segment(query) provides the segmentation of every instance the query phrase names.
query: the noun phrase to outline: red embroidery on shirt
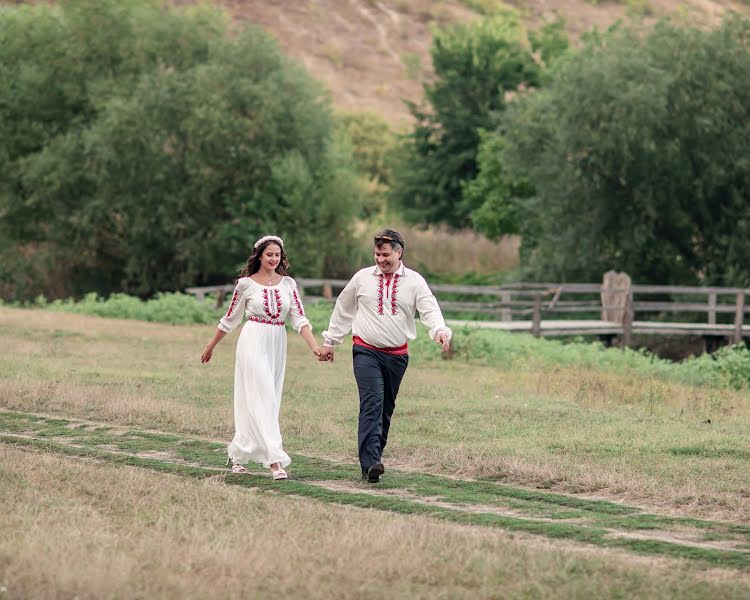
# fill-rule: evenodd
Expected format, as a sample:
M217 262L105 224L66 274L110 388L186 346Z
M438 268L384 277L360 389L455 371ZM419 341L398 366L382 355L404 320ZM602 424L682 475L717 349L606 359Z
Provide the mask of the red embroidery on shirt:
M379 275L378 285L377 308L377 312L380 316L384 314L383 305L383 297L384 275L382 274Z
M297 307L299 316L304 316L304 312L301 304L298 297L296 290L293 290L293 297Z
M397 312L397 300L398 284L400 275L396 273L393 277L393 286L391 292L391 314L396 316Z
M248 320L264 324L283 326L285 322L281 320L268 319L260 317L253 315L248 316Z
M238 297L238 291L235 289L232 300L225 318L226 318L230 317L237 303Z
M274 310L276 310L275 314L272 313L269 303L270 298L269 297L268 288L264 288L263 293L264 303L264 312L272 319L278 318L281 313L282 307L280 295L278 289L274 289L274 299L275 303Z

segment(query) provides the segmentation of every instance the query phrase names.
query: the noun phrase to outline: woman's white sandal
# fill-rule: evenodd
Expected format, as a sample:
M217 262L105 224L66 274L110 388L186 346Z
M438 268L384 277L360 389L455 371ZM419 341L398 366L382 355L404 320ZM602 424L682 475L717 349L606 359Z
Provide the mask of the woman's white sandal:
M234 474L244 474L248 473L247 469L242 465L236 464L235 463L232 467L231 472Z
M286 471L282 468L278 469L280 470L272 471L272 476L274 480L283 480L288 479L288 475Z

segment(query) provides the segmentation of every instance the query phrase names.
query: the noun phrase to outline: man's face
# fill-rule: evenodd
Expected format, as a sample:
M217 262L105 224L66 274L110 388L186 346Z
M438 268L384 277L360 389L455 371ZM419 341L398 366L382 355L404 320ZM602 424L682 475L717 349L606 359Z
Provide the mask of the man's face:
M385 243L374 248L374 257L375 261L382 273L387 274L395 272L399 266L402 253L402 250L394 251L390 243Z

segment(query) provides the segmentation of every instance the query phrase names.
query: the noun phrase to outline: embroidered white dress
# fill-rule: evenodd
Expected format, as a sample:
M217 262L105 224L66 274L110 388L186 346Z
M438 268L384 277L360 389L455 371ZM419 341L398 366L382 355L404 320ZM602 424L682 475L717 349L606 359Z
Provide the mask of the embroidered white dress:
M235 464L258 462L267 467L274 463L280 463L285 468L292 461L283 449L279 421L279 414L283 388L287 351L286 319L290 321L293 328L298 332L310 323L305 316L296 282L290 277L284 277L277 286L262 286L247 276L238 280L227 314L219 322L218 328L230 334L241 322L244 313L247 317L236 346L234 390L234 409L235 435L228 447L228 454Z

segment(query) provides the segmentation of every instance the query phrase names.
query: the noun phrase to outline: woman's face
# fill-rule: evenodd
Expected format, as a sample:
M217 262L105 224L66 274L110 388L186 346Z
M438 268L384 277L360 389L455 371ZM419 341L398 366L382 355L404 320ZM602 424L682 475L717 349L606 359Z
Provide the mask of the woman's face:
M275 270L278 266L281 260L281 249L279 245L274 243L271 243L266 246L261 255L260 262L262 269L271 270Z

